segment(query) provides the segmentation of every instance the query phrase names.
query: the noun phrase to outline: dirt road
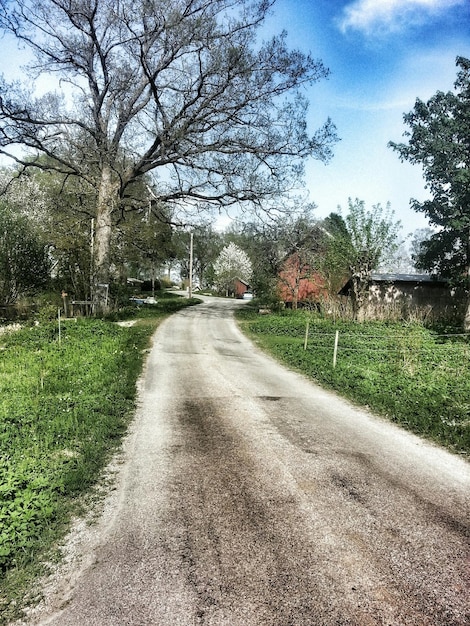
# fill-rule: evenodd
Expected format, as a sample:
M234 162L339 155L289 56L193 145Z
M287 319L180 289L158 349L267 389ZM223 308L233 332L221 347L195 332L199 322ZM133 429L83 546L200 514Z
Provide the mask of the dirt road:
M33 623L63 626L204 626L457 625L470 624L470 465L346 403L264 357L241 334L230 316L233 308L244 304L216 299L171 316L158 330L140 390L140 407L125 447L115 490L110 494L100 523L82 530L73 549L74 558L55 583L45 611L33 615Z

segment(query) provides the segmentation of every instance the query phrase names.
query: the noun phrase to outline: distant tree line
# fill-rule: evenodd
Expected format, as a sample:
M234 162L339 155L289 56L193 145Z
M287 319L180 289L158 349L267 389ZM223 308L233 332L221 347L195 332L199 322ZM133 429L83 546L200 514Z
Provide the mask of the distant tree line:
M307 103L301 88L327 77L329 69L306 53L288 49L285 32L261 43L259 34L272 4L263 0L148 0L135 2L104 0L0 0L0 29L33 53L23 81L10 84L0 78L0 153L16 164L0 173L0 304L8 304L38 292L72 293L77 299L91 301L97 314L126 298L127 277L144 278L154 284L163 275L189 277L189 231L193 231L193 270L201 287L221 287L228 279L221 276L232 261L219 257L231 243L247 256L251 269L250 282L258 295L275 299L278 284L288 272L293 307L298 303L300 283L316 273L333 295L342 281L351 279L354 313L360 319L372 270L396 264L403 250L399 240L400 228L389 205L366 208L362 200L349 200L346 214L339 210L323 221L315 219L313 205L286 200L303 184L303 163L308 157L328 162L337 136L330 119L310 135L307 130ZM436 93L427 103L418 99L413 110L404 116L406 143L389 143L402 159L421 165L432 199L411 204L427 216L434 230L418 233L413 244L416 267L445 276L469 295L464 327L470 331L470 60L457 57L458 74L453 91ZM231 209L241 217L234 227L221 234L213 230L213 214ZM59 89L38 95L30 87L39 76L54 77Z
M140 205L122 213L114 228L110 254L111 296L116 306L122 305L128 298L127 278L134 278L155 285L163 281L183 284L189 277L189 231L193 232L193 282L197 287L225 293L233 292L233 279L239 278L249 283L258 296L268 301L279 299L277 291L287 262L296 259L294 282L285 281L296 307L300 280L322 274L333 295L346 280L360 253L365 264L364 285L369 271L393 253L393 241L398 231L390 212L382 215L380 205L369 214L361 201L350 202L347 217L334 214L322 222L316 218L314 205L293 205L288 212L280 209L277 219L237 220L224 232L215 231L212 223L201 221L186 228L174 223L170 207L146 200L145 178L140 190L142 198ZM18 179L15 170L4 169L0 174L3 192L0 204L0 304L9 304L40 292L66 293L77 300L91 301L92 293L94 216L80 185L63 187L61 176L35 168Z

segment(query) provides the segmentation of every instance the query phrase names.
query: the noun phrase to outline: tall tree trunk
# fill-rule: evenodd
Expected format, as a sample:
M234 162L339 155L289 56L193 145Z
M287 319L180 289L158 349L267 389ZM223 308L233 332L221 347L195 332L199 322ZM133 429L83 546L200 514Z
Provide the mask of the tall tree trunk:
M466 305L463 324L463 328L464 332L470 332L470 265L468 265L467 268L466 292Z
M352 288L351 291L351 297L353 313L353 316L356 321L362 322L365 320L366 312L366 300L368 284L361 276L353 275L351 279Z
M467 264L466 271L466 306L464 318L463 325L464 332L470 332L470 231L467 231L466 252L466 260Z
M470 292L467 296L466 303L466 307L463 326L464 328L464 332L470 332Z
M296 280L296 282L293 291L292 310L297 310L298 308L298 300L299 286L297 282Z
M111 240L112 232L112 215L118 199L118 192L117 185L113 180L112 169L107 165L103 167L98 194L96 213L96 221L93 265L92 296L94 313L99 314L107 312L109 308L110 257Z
M356 321L363 322L366 318L369 289L369 285L371 277L372 269L367 259L363 261L359 261L355 266L350 266L351 276L351 281L352 285L351 294L353 313L354 318Z

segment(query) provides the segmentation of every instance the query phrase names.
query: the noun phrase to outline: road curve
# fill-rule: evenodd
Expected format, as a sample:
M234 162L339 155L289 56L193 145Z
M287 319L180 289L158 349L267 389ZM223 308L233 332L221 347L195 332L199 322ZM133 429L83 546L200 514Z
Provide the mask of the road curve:
M231 314L239 302L208 299L171 317L157 331L141 382L139 408L126 442L114 492L109 495L101 521L83 532L78 556L55 584L42 611L31 613L31 623L61 626L327 626L358 625L452 626L470 624L470 464L334 396L264 356L239 331Z

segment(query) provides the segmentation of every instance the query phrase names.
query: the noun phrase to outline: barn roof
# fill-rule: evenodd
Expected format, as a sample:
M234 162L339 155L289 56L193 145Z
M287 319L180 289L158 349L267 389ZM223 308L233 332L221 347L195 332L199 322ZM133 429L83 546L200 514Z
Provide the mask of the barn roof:
M438 276L429 274L411 274L389 273L372 273L371 278L373 282L413 282L417 283L428 282L444 282Z
M250 287L250 283L248 283L248 282L244 280L239 277L235 277L235 280L239 281L241 283L247 287Z
M370 283L406 283L423 284L423 283L440 285L448 283L446 280L436 275L428 274L412 274L390 273L372 273ZM339 295L348 295L351 285L351 279L349 279L339 292Z

